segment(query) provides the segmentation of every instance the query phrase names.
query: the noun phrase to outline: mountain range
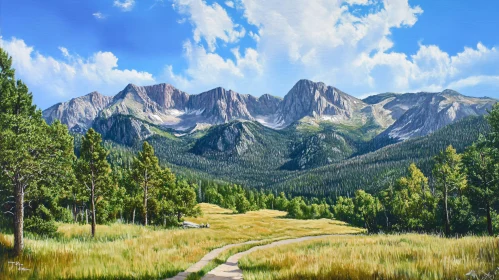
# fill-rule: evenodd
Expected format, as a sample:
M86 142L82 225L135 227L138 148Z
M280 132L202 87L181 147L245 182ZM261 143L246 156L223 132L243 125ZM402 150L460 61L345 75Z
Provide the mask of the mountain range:
M196 95L190 95L168 84L161 84L150 86L138 86L130 84L112 98L95 92L53 106L43 111L44 118L49 122L59 119L73 131L77 132L84 131L96 124L97 119L111 119L117 116L131 116L138 120L164 128L171 128L180 132L189 132L196 128L222 124L237 120L255 121L274 129L282 129L296 122L305 121L310 123L327 122L335 124L362 126L367 124L376 125L381 137L386 136L398 140L403 140L418 136L426 135L460 119L470 116L484 115L497 100L489 98L478 98L468 97L451 90L435 93L424 92L401 94L388 93L376 95L360 100L324 83L307 80L299 80L283 99L266 94L259 97L242 94L219 87Z
M282 99L268 94L256 97L221 88L217 88L195 95L191 95L168 84L145 86L128 85L112 98L95 92L54 105L42 112L48 123L58 119L74 133L80 134L92 127L102 134L104 139L137 150L140 142L147 139L155 148L161 159L179 172L194 173L202 177L212 177L256 187L278 187L289 186L286 182L294 182L293 186L308 184L323 185L323 182L310 182L312 175L322 168L362 161L366 154L381 151L386 154L390 147L382 148L388 145L413 139L425 139L407 143L404 147L414 148L413 143L427 143L438 138L438 147L457 140L445 137L453 133L431 135L449 126L459 131L465 123L476 122L467 135L456 130L461 141L455 145L464 147L472 142L486 127L482 117L498 101L491 98L480 98L464 96L452 90L398 94L394 93L383 93L359 99L324 83L300 79ZM331 184L346 185L345 181L331 180ZM355 185L361 178L350 178L349 184ZM420 161L428 162L429 154ZM372 160L363 167L372 166Z

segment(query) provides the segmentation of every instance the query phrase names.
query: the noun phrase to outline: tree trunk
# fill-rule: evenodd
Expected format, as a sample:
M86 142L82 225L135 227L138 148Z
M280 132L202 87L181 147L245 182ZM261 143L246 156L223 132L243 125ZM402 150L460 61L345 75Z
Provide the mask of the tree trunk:
M95 186L93 182L92 181L91 194L91 206L92 218L91 231L92 237L95 237L96 220L95 201Z
M179 212L177 214L178 222L180 223L181 222L182 214L183 213Z
M77 222L77 218L79 217L77 217L78 213L77 215L77 210L76 203L73 203L73 210L72 208L73 212L73 217L75 222Z
M135 218L136 208L134 208L133 211L132 220L132 224L135 224Z
M487 214L487 229L490 237L494 235L493 232L492 222L491 215L490 204L487 200L486 210Z
M144 202L143 200L144 206L144 225L147 226L148 224L148 215L147 204L148 198L147 200L148 192L147 184L144 188Z
M14 197L15 195L15 202L14 225L14 255L17 256L21 255L24 247L23 232L24 205L24 191L22 186L18 183L16 183Z
M444 198L445 216L445 236L448 237L450 236L450 221L448 207L448 195L447 188L445 188L444 194Z
M90 223L89 222L88 219L88 209L85 209L85 214L86 224Z
M144 196L143 200L144 206L144 225L147 226L148 224L148 211L147 207L148 197L148 172L146 168L144 175Z

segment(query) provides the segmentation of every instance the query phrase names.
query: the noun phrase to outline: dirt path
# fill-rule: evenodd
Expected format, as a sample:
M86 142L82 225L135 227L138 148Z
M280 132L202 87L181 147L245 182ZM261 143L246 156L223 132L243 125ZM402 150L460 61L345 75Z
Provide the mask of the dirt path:
M191 273L195 273L198 272L211 261L215 259L218 255L224 251L233 247L242 245L258 243L262 241L263 240L259 240L257 241L251 241L240 243L227 245L220 248L215 249L211 251L207 254L199 261L193 265L183 272L182 272L171 278L166 279L168 280L183 280L187 278Z
M228 258L226 262L212 270L206 275L201 279L229 280L227 279L243 279L242 270L238 266L238 260L242 257L251 253L257 250L270 248L283 245L295 243L332 236L333 235L321 235L319 236L309 236L298 238L292 239L288 239L274 242L266 245L256 246L248 250L234 255Z

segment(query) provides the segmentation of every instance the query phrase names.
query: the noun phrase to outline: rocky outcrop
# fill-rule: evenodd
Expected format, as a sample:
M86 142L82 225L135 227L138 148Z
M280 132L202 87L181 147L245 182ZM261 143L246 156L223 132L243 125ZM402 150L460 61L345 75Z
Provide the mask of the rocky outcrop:
M338 121L351 119L355 113L366 106L364 102L337 89L320 82L316 83L309 80L300 80L288 93L284 98L279 107L278 114L280 119L286 126L305 117L311 117L321 120Z
M392 110L394 116L400 115L393 124L377 137L379 138L389 138L398 141L429 134L459 120L469 116L476 116L485 115L497 101L489 98L477 98L464 96L453 90L446 90L439 93L428 93L406 94L394 97L392 101L388 102L385 106L388 110Z
M69 100L71 101L56 104L43 111L43 117L49 124L56 120L60 120L64 124L66 124L71 131L78 132L83 132L92 126L93 121L97 117L101 110L108 106L113 97L105 96L97 92L93 92L83 96Z
M199 155L204 155L210 153L216 153L220 152L229 155L242 155L253 145L257 142L257 138L248 126L249 123L239 121L235 121L230 123L214 127L208 131L208 133L197 141L191 151L192 152Z
M94 122L93 127L95 130L101 134L104 140L110 140L120 144L131 146L139 141L146 139L154 134L150 125L145 123L142 121L130 116L115 115L108 118L99 118Z
M201 116L208 121L205 122L217 124L229 122L236 119L253 120L253 117L249 111L246 103L248 96L239 94L237 92L219 87L209 91L196 95L190 96L189 102L187 108L190 110L199 111Z

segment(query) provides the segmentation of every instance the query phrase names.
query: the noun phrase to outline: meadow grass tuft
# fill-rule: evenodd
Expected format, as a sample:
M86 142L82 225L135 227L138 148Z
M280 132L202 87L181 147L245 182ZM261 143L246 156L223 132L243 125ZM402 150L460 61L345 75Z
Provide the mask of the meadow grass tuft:
M499 278L499 239L491 237L466 237L458 239L448 239L436 236L412 234L403 235L337 236L264 250L257 251L239 260L239 267L244 271L244 279L471 279L465 275L472 270L478 275L479 279L497 274L494 279Z

